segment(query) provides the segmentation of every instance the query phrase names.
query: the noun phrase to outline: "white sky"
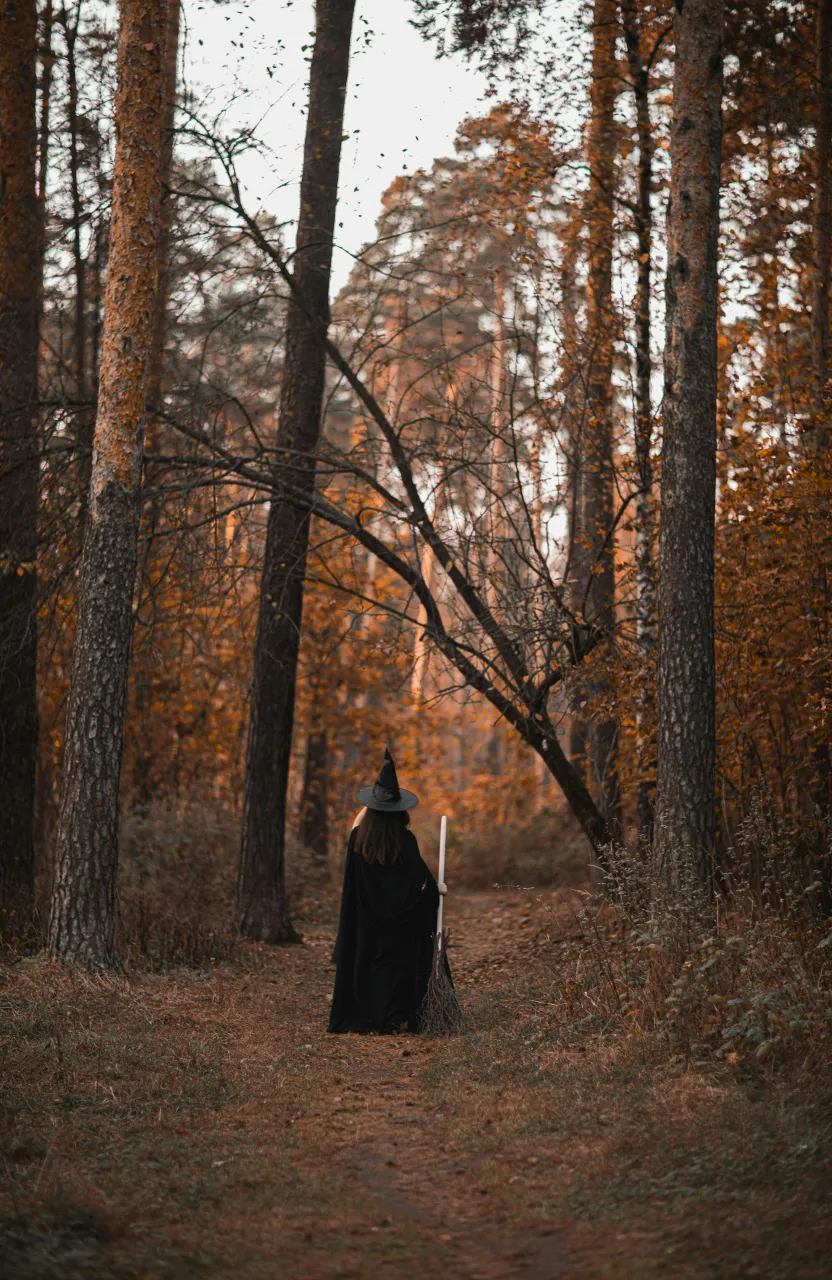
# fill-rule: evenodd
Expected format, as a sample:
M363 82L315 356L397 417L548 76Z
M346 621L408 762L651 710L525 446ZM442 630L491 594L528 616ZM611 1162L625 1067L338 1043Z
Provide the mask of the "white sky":
M408 25L414 8L409 0L358 0L350 72L342 160L333 275L333 295L346 280L354 253L372 237L382 193L397 174L432 165L434 158L451 153L456 127L466 115L485 112L485 78L458 57L435 58L434 49ZM184 0L184 78L198 112L210 115L226 110L226 128L230 133L240 124L253 125L268 154L249 156L240 168L253 206L261 204L284 223L296 218L304 133L309 47L313 38L314 6L311 0ZM293 230L286 229L289 243L293 242Z

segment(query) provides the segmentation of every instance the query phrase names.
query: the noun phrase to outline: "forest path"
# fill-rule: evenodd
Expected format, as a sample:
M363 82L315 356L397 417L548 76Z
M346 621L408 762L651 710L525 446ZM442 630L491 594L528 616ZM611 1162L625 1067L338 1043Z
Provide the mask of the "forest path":
M500 1184L516 1183L523 1158L497 1142L472 1147L443 1124L459 1105L442 1087L442 1060L449 1044L411 1036L328 1038L340 1055L334 1106L302 1122L315 1145L338 1132L341 1152L335 1167L363 1191L368 1210L378 1218L370 1232L390 1230L397 1222L430 1239L440 1250L438 1275L469 1280L518 1276L539 1280L577 1273L564 1245L564 1234L540 1220L523 1227L501 1204ZM453 970L463 1001L478 987L492 998L520 974L535 928L530 898L501 894L456 897L450 901ZM434 1274L420 1270L390 1271L389 1275ZM486 1129L493 1125L493 1115L482 1116Z
M372 1280L579 1280L612 1277L820 1277L828 1275L830 1170L804 1100L671 1063L640 1037L615 1037L566 1025L558 996L557 949L547 939L555 915L570 930L569 906L552 894L495 892L448 897L452 965L467 1018L463 1035L451 1038L329 1036L325 1031L333 977L331 919L304 920L305 946L256 949L246 964L104 978L61 972L37 958L1 971L3 1024L0 1273L9 1280L190 1280L199 1277L304 1280L356 1277Z

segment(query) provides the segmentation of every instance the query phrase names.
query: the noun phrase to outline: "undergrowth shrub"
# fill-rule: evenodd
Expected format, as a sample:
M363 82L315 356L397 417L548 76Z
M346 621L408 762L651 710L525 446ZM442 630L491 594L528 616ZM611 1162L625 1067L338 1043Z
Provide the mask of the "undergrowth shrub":
M587 884L589 867L588 844L578 824L566 809L548 808L527 818L520 814L516 820L488 829L478 830L458 836L452 824L449 828L448 861L448 881L455 889L490 890L494 885L550 888L571 887ZM432 857L435 843L429 836L422 840L423 852Z
M181 804L160 804L126 815L121 827L118 890L118 948L122 960L127 966L157 970L179 965L199 967L222 962L242 963L252 958L251 947L237 937L234 915L235 889L239 853L240 815L191 800ZM289 840L287 844L286 880L289 909L295 924L314 923L337 916L336 876Z
M201 966L241 958L241 945L233 928L233 906L240 824L234 816L194 802L181 805L160 804L126 816L121 828L118 891L118 946L122 960L129 966L159 969L177 965Z
M568 927L553 932L550 951L558 1004L564 1011L564 1021L582 1031L650 1035L666 1045L669 1054L702 1063L824 1062L832 1050L832 923L819 917L815 907L816 883L806 884L801 867L781 857L770 877L747 876L748 863L736 857L729 896L712 900L692 881L671 887L644 860L620 850L611 859L604 903L586 895L584 907L575 911Z

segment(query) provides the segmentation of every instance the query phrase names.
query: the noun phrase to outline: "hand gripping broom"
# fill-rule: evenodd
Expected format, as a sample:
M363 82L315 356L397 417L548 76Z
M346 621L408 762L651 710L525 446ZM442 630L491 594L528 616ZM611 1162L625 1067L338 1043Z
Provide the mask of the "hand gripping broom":
M444 895L440 892L431 973L420 1019L422 1033L431 1036L451 1035L458 1030L461 1020L461 1012L454 988L447 956L447 935L443 928L443 915ZM438 884L444 888L447 820L444 814L441 819L438 877Z

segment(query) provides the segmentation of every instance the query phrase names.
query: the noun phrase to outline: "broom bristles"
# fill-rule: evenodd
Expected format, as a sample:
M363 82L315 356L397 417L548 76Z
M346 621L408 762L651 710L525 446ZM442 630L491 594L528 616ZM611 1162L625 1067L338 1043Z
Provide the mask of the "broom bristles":
M447 956L447 932L441 931L436 935L431 973L420 1019L420 1031L430 1037L436 1037L454 1034L459 1030L461 1022L461 1011L454 987Z

